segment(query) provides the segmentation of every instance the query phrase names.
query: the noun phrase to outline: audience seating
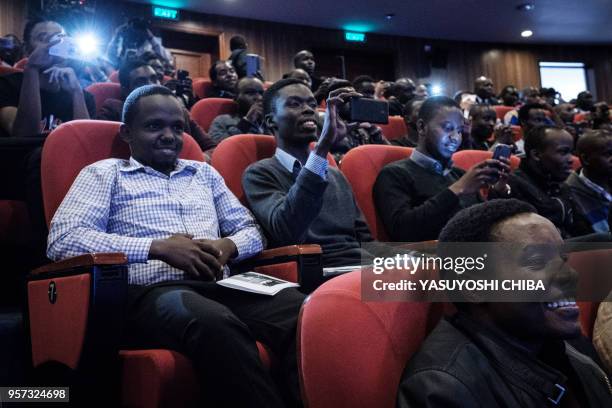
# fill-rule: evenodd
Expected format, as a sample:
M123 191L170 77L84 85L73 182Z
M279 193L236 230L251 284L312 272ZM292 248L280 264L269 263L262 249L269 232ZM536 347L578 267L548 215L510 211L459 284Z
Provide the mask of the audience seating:
M346 407L357 408L394 408L400 378L407 361L419 348L424 339L436 324L442 314L443 304L423 302L363 302L361 290L361 272L351 272L328 281L311 294L302 307L298 327L298 364L304 405L310 408Z
M104 103L108 99L121 99L121 87L118 83L110 82L97 82L99 83L94 83L88 86L85 90L92 94L94 98L95 102L96 110L96 115L99 114Z
M95 366L96 359L116 355L127 290L127 274L126 259L123 254L102 254L98 253L79 256L54 263L38 269L31 274L28 284L28 299L33 363L35 367L51 362L57 362L72 369ZM129 158L129 147L117 135L120 124L115 122L83 120L64 123L49 135L44 146L42 159L43 196L48 223L82 167L99 160L110 157ZM197 387L189 361L178 353L166 350L132 350L119 352L123 381L122 406L165 407L188 406L197 397ZM190 135L184 135L184 146L180 157L203 161L205 156ZM275 263L277 254L286 262L292 261L291 255L275 252L262 252L262 262ZM313 256L320 256L320 248L311 246L286 247L295 253L307 253ZM258 343L263 361L270 361L270 356L262 345ZM49 304L49 290L58 293L56 303ZM276 268L282 270L282 265L277 263Z
M233 100L222 98L206 98L200 100L194 104L190 111L191 117L204 131L208 132L211 124L217 116L224 114L231 114L237 111L237 105Z
M578 123L583 122L587 120L588 114L586 113L578 113L574 115L573 121L574 123Z
M493 151L471 150L461 150L452 155L452 159L455 166L462 169L466 171L474 165L488 159L492 158L493 154ZM510 164L512 171L518 168L520 164L520 158L514 155L510 156Z
M373 199L373 187L379 173L384 166L390 163L409 157L414 148L385 145L364 145L352 149L345 155L342 161L341 170L351 185L358 205L365 217L367 223L374 238L380 241L387 241L388 237L382 221L378 216Z
M572 170L576 171L582 167L582 165L579 157L577 156L572 155Z
M28 61L28 58L23 58L15 63L14 66L15 68L22 69L22 71L25 67Z
M196 96L201 99L206 97L208 91L212 86L212 81L207 78L194 78L192 82L193 91Z
M513 134L513 139L515 142L519 140L523 139L523 131L521 127L516 125L511 125L511 129Z
M401 138L407 134L407 128L403 116L389 116L389 120L388 124L378 124L387 140L396 140Z
M118 70L114 70L108 77L109 81L115 83L119 84L119 74Z
M517 108L513 107L500 105L493 107L496 113L497 119L499 119L503 121L506 114L511 111Z

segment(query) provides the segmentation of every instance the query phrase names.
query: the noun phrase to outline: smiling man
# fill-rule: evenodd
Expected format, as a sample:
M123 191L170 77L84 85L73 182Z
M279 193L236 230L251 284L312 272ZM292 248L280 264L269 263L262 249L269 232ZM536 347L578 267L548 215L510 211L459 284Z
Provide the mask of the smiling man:
M312 93L299 79L285 79L277 82L266 91L263 102L266 126L275 135L277 147L274 157L262 160L250 166L243 176L244 190L251 209L264 229L272 245L279 246L310 243L322 245L324 266L343 266L360 264L362 252L359 243L373 241L361 211L357 206L349 183L337 168L329 167L327 156L332 146L346 135L346 128L338 113L339 107L355 94L341 88L331 92L327 100L326 117L321 136L317 139L317 128L316 101ZM309 145L317 140L316 147L310 152Z
M439 232L449 219L458 211L479 201L478 191L481 187L495 182L505 173L509 172L508 163L496 160L487 160L477 164L467 171L454 167L451 158L461 144L464 119L458 104L452 99L440 96L427 99L420 108L417 122L418 144L410 157L390 164L384 167L377 178L373 191L375 204L391 240L405 242L413 242L437 239Z
M512 251L499 251L501 257L489 270L517 279L547 279L547 297L540 302L479 302L477 293L468 294L473 302L455 302L458 313L440 322L407 365L401 380L397 400L397 408L419 407L428 408L506 408L581 407L600 408L612 406L612 389L605 373L589 358L564 341L580 336L579 311L575 301L571 296L575 293L576 273L566 263L561 248L563 242L553 223L536 214L532 205L515 200L493 200L461 211L452 218L442 231L439 238L440 243L497 243L504 249L511 243Z
M182 105L169 89L158 85L148 85L136 89L125 100L120 136L130 147L130 160L112 159L103 160L83 168L51 221L48 249L49 258L56 260L91 252L124 252L129 262L129 283L126 342L132 347L165 348L179 351L192 360L207 407L277 407L299 404L295 349L295 334L298 312L304 297L294 289L283 290L273 298L224 288L214 282L229 273L228 263L255 255L263 249L264 240L251 214L228 189L220 175L207 163L179 159L186 124ZM291 394L284 403L268 371L263 368L255 341L262 338L282 361L282 377L288 382L281 388Z

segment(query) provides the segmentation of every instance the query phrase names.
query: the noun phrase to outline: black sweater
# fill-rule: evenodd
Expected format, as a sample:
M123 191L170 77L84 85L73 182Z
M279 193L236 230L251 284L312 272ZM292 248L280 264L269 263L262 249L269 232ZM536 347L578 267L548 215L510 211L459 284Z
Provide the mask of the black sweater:
M336 266L360 264L362 252L359 242L370 242L372 238L364 218L355 201L350 185L341 173L335 168L329 168L326 181L316 174L303 167L296 178L274 157L262 160L250 166L245 172L243 178L243 187L250 207L266 234L272 247L299 244L319 244L323 248L323 266Z
M373 192L377 211L383 222L391 240L401 242L415 242L437 239L440 232L449 219L463 207L459 197L447 188L464 174L465 170L453 167L448 175L444 176L423 168L408 158L390 164L384 167L377 178ZM479 199L475 196L463 201L476 203Z

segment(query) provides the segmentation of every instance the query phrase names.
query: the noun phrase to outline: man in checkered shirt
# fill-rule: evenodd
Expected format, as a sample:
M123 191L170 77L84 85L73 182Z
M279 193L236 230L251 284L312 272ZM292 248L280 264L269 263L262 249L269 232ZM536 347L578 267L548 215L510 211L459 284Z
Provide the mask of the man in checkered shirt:
M185 120L180 103L166 87L150 85L133 90L125 102L119 136L131 146L130 160L108 159L92 164L82 170L51 221L47 256L55 260L91 252L125 252L129 262L129 291L126 341L136 347L173 349L185 354L193 361L205 401L212 406L275 407L300 404L296 365L295 332L303 295L294 289L287 289L272 297L257 295L221 287L214 282L228 273L226 263L253 256L264 248L264 239L253 217L227 188L219 174L205 163L179 159ZM262 365L255 339L266 344L283 362L286 395L281 395L268 372Z

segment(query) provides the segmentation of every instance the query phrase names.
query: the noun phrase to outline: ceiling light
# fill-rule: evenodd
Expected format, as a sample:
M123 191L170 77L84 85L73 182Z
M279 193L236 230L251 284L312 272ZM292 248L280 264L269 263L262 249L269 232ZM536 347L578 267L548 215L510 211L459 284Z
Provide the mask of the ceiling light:
M516 6L516 9L520 11L531 11L535 9L535 4L533 3L526 3Z
M393 13L389 13L385 15L385 19L389 21L390 20L392 20L395 16L395 14Z
M525 30L521 32L521 37L526 38L528 38L532 36L533 34L534 33L530 30Z

